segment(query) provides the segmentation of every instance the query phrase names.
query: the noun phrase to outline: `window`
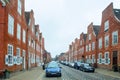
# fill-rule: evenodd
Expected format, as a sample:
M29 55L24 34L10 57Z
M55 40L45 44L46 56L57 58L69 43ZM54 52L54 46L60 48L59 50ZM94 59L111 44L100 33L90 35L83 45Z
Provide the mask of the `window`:
M17 56L16 62L19 66L21 62L20 53L20 48L16 48L16 58Z
M8 33L12 35L14 34L14 18L10 15L8 15Z
M8 54L8 66L12 66L13 64L13 45L8 44L8 52L7 50Z
M89 51L91 51L91 44L89 44Z
M93 53L92 58L92 63L95 63L95 55Z
M89 38L90 41L91 39L91 35L90 33L88 38Z
M89 55L89 63L91 63L91 55Z
M112 44L114 45L118 43L118 31L116 31L112 33Z
M107 20L104 24L104 31L107 31L109 28L109 20Z
M32 33L34 33L34 24L32 27Z
M17 39L19 39L20 41L21 37L21 27L18 23L17 26Z
M109 35L105 36L105 47L108 47L109 43Z
M100 38L99 41L99 49L103 48L102 47L102 38Z
M95 42L92 42L92 50L96 49L95 48Z
M80 40L80 45L82 45L82 40Z
M29 19L29 20L29 24L28 24L30 27L31 19Z
M86 52L89 50L89 46L87 44L86 47Z
M98 58L99 59L98 62L100 64L102 64L102 53L99 53Z
M23 30L23 41L25 44L26 40L26 33L24 29Z
M104 56L105 60L105 64L109 64L110 63L109 52L105 52Z
M18 0L18 9L17 10L20 15L21 15L22 9L21 0Z

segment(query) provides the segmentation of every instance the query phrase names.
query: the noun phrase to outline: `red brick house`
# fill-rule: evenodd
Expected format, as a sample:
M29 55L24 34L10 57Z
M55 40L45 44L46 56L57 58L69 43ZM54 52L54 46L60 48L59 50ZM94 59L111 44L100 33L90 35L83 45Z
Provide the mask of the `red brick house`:
M27 29L27 44L28 42L27 47L27 53L28 53L27 57L28 61L27 59L28 64L27 62L28 68L36 67L35 66L35 43L36 39L35 30L35 24L34 13L32 9L30 12L25 12L26 22L28 26Z
M86 58L86 62L93 65L97 63L97 38L100 26L96 25L92 25L94 24L92 22L88 27L87 32L86 45L86 49L85 54Z
M5 69L7 69L11 71L16 71L24 69L26 69L26 47L27 49L26 44L26 36L27 26L25 22L24 5L24 0L11 0L5 5L6 4L2 5L1 3L3 2L0 2L0 10L2 18L1 16L0 19L0 24L1 28L0 33L0 40L1 48L0 48L1 50L0 55L1 59L0 61L1 67L0 65L0 70Z
M72 46L70 44L69 47L68 54L69 58L69 62L73 62L71 61L72 55L71 56L72 51Z
M74 58L75 54L74 56L75 48L75 44L76 43L72 42L71 47L71 60L73 63L75 59Z
M86 40L86 37L87 35L83 33L80 34L79 44L77 45L79 45L78 50L78 61L85 62L85 53L86 47L85 46L86 42L85 44Z
M118 67L119 64L120 66L120 57L119 53L120 49L120 36L119 38L120 32L120 9L113 9L113 3L111 3L102 13L102 18L100 31L98 37L98 57L97 64L98 62L98 67L109 69L112 69L114 65L115 66Z
M41 57L41 41L40 34L39 25L35 25L35 31L36 35L35 48L35 52L36 56L35 54L36 59L35 64L36 62L36 66L39 66Z
M78 50L79 40L80 39L76 38L74 44L73 48L74 46L74 52L73 55L74 53L73 59L74 57L74 61L78 61Z

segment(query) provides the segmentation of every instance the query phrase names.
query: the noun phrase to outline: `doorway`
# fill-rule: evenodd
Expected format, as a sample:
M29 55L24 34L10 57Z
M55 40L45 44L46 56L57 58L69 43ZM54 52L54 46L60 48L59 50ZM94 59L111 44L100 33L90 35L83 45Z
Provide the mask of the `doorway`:
M113 68L114 71L118 71L118 60L117 62L118 57L117 54L118 56L118 51L113 51L113 62L112 60L113 64L112 62Z

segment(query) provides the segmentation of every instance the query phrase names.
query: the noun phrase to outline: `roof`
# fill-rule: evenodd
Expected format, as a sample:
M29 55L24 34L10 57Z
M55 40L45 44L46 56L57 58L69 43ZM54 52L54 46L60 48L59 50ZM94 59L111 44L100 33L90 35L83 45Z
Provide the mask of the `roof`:
M94 31L97 37L98 34L100 29L100 26L98 25L94 25L93 28Z
M27 25L29 24L30 14L30 12L25 12L25 16Z
M113 9L115 15L120 21L120 9Z

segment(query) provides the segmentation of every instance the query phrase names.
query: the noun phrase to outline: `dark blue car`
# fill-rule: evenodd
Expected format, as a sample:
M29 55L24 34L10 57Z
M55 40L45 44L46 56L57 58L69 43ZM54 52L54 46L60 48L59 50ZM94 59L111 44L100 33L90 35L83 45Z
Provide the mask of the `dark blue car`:
M61 75L61 67L57 64L59 63L53 61L51 62L47 65L46 69L45 73L46 71L46 77L53 76L57 76L61 77L62 73Z

